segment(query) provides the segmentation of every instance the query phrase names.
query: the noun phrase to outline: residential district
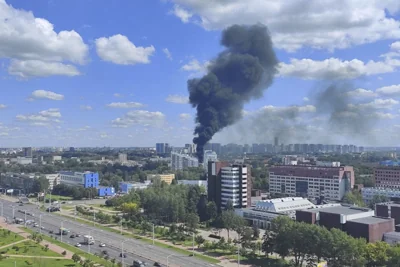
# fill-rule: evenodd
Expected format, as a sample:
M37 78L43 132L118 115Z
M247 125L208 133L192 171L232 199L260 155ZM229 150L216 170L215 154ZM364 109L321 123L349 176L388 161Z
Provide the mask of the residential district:
M339 266L400 266L400 194L400 163L396 155L400 148L359 147L351 145L296 144L282 145L276 137L273 144L235 145L207 144L201 163L196 156L196 146L188 143L183 147L173 147L166 143L157 143L155 147L141 148L2 148L0 158L1 215L8 224L2 228L17 226L27 227L71 246L84 254L87 264L131 266L143 266L147 263L156 266ZM371 256L370 250L384 253L378 257ZM147 248L143 240L147 240L154 246ZM99 242L99 250L92 246ZM89 260L91 253L97 257Z

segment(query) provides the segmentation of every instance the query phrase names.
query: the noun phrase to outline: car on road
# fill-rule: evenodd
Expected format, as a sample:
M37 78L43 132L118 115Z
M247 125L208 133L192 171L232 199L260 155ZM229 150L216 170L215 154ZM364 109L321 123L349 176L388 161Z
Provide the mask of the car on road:
M40 227L42 230L45 229L43 225L42 227Z
M36 223L35 224L34 222L33 227L38 227L40 225Z
M108 251L107 250L103 250L102 253L104 255L108 255Z
M81 247L81 245L82 244L78 243L74 246L79 247Z
M53 234L54 232L55 231L51 230L50 229L49 234Z
M73 234L69 236L71 237L69 238L75 238L75 235Z
M162 267L160 263L156 262L155 262L153 266L160 267Z
M125 258L127 257L126 253L120 253L120 255L118 256Z
M24 204L22 203L20 203L19 206L24 206Z
M82 236L79 234L74 235L77 237L78 237Z
M146 263L139 260L134 260L133 263L133 267L143 267L148 265Z
M100 242L99 247L105 247L106 246L105 243L101 243Z

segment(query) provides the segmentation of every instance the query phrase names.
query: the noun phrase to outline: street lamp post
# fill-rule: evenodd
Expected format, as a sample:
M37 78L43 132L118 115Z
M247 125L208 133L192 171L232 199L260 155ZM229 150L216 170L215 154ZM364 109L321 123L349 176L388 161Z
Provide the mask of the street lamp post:
M95 226L96 216L95 215L95 211L93 208L93 226Z
M24 226L26 227L27 222L25 221L27 221L26 214L26 209L24 212Z
M12 206L12 212L13 216L12 214L14 220L15 216L15 206Z
M121 242L121 253L122 263L122 267L124 267L124 253L123 244L128 241L130 240L125 240Z
M39 229L40 233L41 234L42 234L42 230L41 232L42 228L42 223L41 225L42 221L42 214L40 214L39 217L39 223L40 231Z
M155 226L153 222L152 227L152 242L154 246L155 234Z
M3 209L4 203L2 202L0 202L1 204L1 217L3 217Z
M169 267L169 258L172 256L174 256L174 254L169 254L171 255L167 256L167 267Z
M193 235L192 239L193 237L192 242L192 249L193 255L194 257L195 243L195 234L193 231Z
M239 267L240 265L240 243L238 243L238 251L237 255L238 253L237 258L238 256L237 261Z

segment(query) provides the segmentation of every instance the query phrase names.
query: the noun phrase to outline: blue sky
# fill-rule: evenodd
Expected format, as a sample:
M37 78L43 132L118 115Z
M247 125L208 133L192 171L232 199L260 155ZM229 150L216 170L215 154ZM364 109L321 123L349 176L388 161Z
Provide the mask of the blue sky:
M342 143L350 142L360 145L398 145L400 125L400 85L398 69L400 65L400 2L391 0L376 1L370 0L338 1L328 0L319 1L253 0L244 1L178 0L99 1L89 0L48 1L0 0L0 147L28 146L152 146L157 142L168 142L178 146L190 142L193 137L195 112L187 102L186 80L205 74L207 62L211 60L223 49L219 44L221 30L233 24L247 24L262 23L269 27L279 62L279 72L273 84L265 93L263 98L246 104L243 119L215 136L215 142L272 142L277 119L285 121L281 141L287 143L303 142ZM320 114L314 99L316 94L331 83L347 83L350 110L355 121L359 112L371 119L368 131L362 134L340 129L332 130L328 114ZM253 131L251 124L260 115L265 121L264 128ZM295 110L297 115L295 119L285 117L285 111Z

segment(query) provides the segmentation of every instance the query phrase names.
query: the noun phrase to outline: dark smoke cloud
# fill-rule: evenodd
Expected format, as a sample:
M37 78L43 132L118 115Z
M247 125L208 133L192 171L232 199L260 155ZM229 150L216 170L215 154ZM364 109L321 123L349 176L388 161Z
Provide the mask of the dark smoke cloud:
M268 30L265 26L260 24L252 26L243 26L235 25L223 30L221 44L227 48L208 66L208 73L203 77L199 79L192 79L188 81L189 98L190 102L197 110L196 120L197 124L194 133L197 136L192 140L197 146L197 157L201 163L203 160L203 155L204 145L211 140L214 135L222 129L237 122L242 116L243 105L251 100L262 97L264 90L270 86L277 71L277 67L278 61L276 57Z
M380 111L376 106L367 104L359 103L347 93L355 89L351 83L341 83L337 82L318 86L310 97L310 104L307 106L292 106L279 108L270 106L265 107L258 111L252 113L233 126L228 128L222 132L218 139L225 143L229 142L248 143L273 143L274 137L279 137L280 143L320 143L329 144L338 143L368 144L375 145L380 140L379 136L372 130L374 126L382 122Z

